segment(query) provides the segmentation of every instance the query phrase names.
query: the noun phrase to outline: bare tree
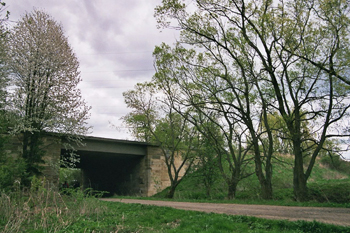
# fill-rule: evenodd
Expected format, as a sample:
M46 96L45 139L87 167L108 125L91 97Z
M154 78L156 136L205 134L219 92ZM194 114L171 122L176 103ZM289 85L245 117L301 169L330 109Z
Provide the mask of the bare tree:
M45 12L35 10L31 13L25 14L12 30L9 35L9 49L7 58L7 62L11 72L11 80L14 88L12 92L12 110L20 117L13 132L23 134L23 154L28 166L27 170L30 175L40 173L39 165L42 161L41 137L43 132L51 132L68 135L69 137L86 134L89 128L86 121L89 117L89 108L82 98L81 93L77 86L81 79L78 69L79 63L63 32L62 26L53 19Z

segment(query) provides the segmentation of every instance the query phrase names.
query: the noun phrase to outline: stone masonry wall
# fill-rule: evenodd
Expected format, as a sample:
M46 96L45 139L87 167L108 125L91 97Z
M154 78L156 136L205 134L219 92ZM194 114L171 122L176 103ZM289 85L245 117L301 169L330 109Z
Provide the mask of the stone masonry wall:
M160 148L156 146L147 146L147 155L140 159L140 161L130 172L128 183L128 190L130 190L130 195L151 196L170 186L170 181L164 157ZM51 187L60 188L59 173L59 163L61 151L61 146L59 138L51 136L47 136L44 140L44 149L46 153L42 160L46 161L43 165L43 175L46 179ZM22 142L20 137L13 137L6 151L13 156L21 156ZM181 162L181 156L177 156L176 162L177 168ZM83 186L87 181L83 179ZM180 177L183 175L184 171L181 172Z
M145 176L147 173L147 159L145 155L139 162L135 164L135 165L129 172L129 178L127 181L126 190L129 190L127 195L140 196L147 196L147 179Z
M56 137L48 136L43 139L44 145L45 155L43 159L45 163L42 165L44 169L42 170L43 174L50 185L50 187L54 188L58 188L60 183L59 178L60 157L61 153L61 141Z
M148 177L148 187L147 196L151 196L163 190L169 186L171 184L164 156L160 148L158 147L152 146L148 146L147 160L148 164L148 175L144 177ZM182 162L181 156L179 155L175 158L175 163L176 167L179 167ZM184 175L185 169L182 169L182 170L179 175L180 178Z

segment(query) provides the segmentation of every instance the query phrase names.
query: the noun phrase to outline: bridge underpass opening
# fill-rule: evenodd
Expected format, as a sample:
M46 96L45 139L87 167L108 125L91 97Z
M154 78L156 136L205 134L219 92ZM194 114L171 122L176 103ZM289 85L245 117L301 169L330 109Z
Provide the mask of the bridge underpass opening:
M140 194L140 190L139 185L144 183L141 173L141 163L144 156L136 155L129 155L104 152L82 151L79 150L75 153L79 155L79 161L75 167L81 169L81 180L78 182L82 185L83 189L90 188L94 190L106 192L103 196L122 195L133 195ZM66 150L62 150L62 156L68 156Z

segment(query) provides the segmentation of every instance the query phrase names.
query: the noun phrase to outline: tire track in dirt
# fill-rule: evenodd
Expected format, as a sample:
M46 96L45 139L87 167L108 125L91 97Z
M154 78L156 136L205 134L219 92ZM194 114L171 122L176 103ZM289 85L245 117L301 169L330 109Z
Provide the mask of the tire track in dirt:
M299 207L263 205L228 204L216 203L203 203L183 202L163 201L145 200L129 199L107 198L103 198L102 201L110 201L126 203L135 203L148 205L163 206L186 210L191 210L211 213L216 213L234 215L240 215L251 216L268 219L280 219L292 221L302 220L309 221L316 221L325 223L350 227L350 208L307 207Z

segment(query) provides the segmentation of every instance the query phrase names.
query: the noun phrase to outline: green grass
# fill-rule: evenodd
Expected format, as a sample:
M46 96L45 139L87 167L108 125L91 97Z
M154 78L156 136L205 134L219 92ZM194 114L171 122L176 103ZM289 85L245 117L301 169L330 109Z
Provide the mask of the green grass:
M333 158L334 165L329 158L323 158L318 160L308 181L308 185L310 192L310 201L301 203L294 200L293 189L293 174L292 170L293 158L289 156L279 158L279 161L283 160L283 164L274 160L273 181L273 200L267 201L262 199L260 193L260 186L256 176L254 175L242 180L238 185L235 200L227 200L227 186L225 182L219 174L215 184L212 187L211 197L206 197L205 189L198 175L195 171L189 174L180 184L176 190L174 200L179 201L221 202L238 203L261 204L295 206L345 207L350 208L350 162L343 161L338 158ZM164 198L166 190L154 196L157 198ZM252 172L254 167L250 167Z
M173 208L111 202L103 202L92 196L80 191L68 191L68 195L62 195L55 191L45 188L45 180L34 179L30 190L25 192L18 189L11 193L0 193L0 232L29 232L33 233L50 232L346 232L350 232L350 228L313 222L298 221L294 222L262 219L251 217L178 210ZM274 192L274 200L267 201L260 198L259 191L259 184L254 175L242 181L238 188L236 200L229 200L225 199L227 190L223 181L218 178L212 190L212 196L206 197L204 188L194 173L181 183L176 192L175 201L190 201L224 203L257 204L300 206L350 207L350 180L348 175L350 168L349 163L344 164L339 160L333 168L327 161L316 165L308 184L310 191L311 201L300 203L294 201L291 184L292 175L291 166L287 157L285 165L275 165L273 178ZM156 196L147 199L160 199L162 193Z
M167 207L160 207L137 204L127 204L116 202L107 202L101 201L94 197L80 191L69 190L67 195L63 195L50 189L46 189L39 181L36 186L32 184L32 188L27 192L19 190L13 193L6 194L2 193L0 197L0 232L27 232L31 233L62 232L162 232L278 232L350 232L350 228L324 224L316 222L309 222L301 221L293 222L277 220L269 220L252 217L242 216L235 216L229 215L180 210Z
M38 233L45 232L151 232L223 232L320 232L350 232L348 228L312 222L306 222L302 221L294 222L258 219L253 217L239 216L233 216L222 214L204 213L192 211L179 210L166 207L159 207L136 204L128 204L98 201L99 213L81 213L73 218L67 218L64 226L60 227L52 222L53 225L43 224L41 220L42 216L41 213L36 216L34 215L31 221L25 222L20 228L16 229L20 232ZM54 215L46 216L46 217L58 222ZM96 207L95 200L87 199L87 202L95 202L91 204ZM0 225L0 231L5 232L3 226ZM15 231L6 231L9 232L17 232Z
M214 232L293 232L350 232L349 228L318 223L301 221L295 222L281 221L260 219L252 217L238 216L233 216L222 214L204 213L192 211L179 210L167 207L159 207L137 204L129 204L110 202L101 202L100 205L106 207L106 211L98 218L96 214L93 217L83 216L65 229L66 232Z

